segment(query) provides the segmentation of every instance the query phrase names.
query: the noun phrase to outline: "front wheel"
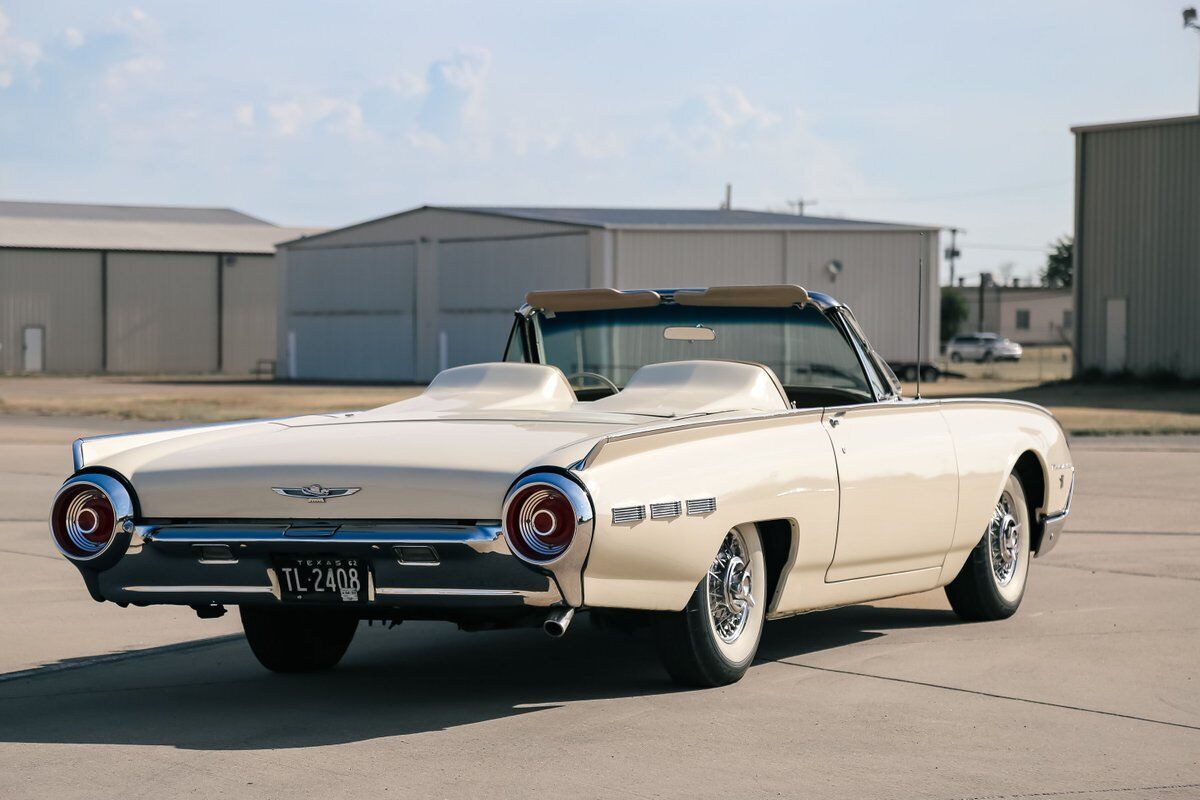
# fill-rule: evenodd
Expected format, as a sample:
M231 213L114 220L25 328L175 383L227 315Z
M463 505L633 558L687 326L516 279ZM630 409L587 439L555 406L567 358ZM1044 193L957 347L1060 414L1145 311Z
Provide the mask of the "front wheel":
M254 654L265 668L278 672L309 672L330 669L338 663L345 653L356 631L358 619L341 611L316 608L298 608L251 606L240 606L240 616L247 640Z
M945 589L948 600L958 616L966 620L977 621L999 620L1012 616L1020 605L1026 587L1030 554L1030 514L1021 482L1014 472L1008 478L983 536L956 577Z
M963 357L960 353L956 351L951 354L950 358L953 363L960 363L963 361Z
M685 686L714 687L734 683L743 676L752 662L760 640L766 611L766 570L760 534L755 524L734 527L726 535L705 577L701 580L683 611L663 616L657 624L656 639L661 659L673 680Z

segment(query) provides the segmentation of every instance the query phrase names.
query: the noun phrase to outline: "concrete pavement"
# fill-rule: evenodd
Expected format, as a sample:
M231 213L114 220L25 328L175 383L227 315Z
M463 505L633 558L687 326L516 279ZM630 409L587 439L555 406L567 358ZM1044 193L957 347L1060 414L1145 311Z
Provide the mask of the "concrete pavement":
M464 634L443 623L407 623L393 630L363 626L340 669L318 676L276 676L261 670L241 638L59 671L36 671L37 666L237 632L231 617L203 623L183 609L120 609L89 600L74 569L53 554L44 529L45 505L68 468L70 438L111 428L109 421L0 419L0 674L35 668L34 675L0 682L0 797L527 797L546 794L583 797L1023 797L1122 798L1200 798L1200 438L1078 439L1073 444L1080 482L1066 537L1051 555L1034 563L1023 609L1009 622L967 625L957 622L940 591L768 624L758 663L740 684L714 691L679 691L666 680L648 640L595 631L581 619L561 641L534 630Z

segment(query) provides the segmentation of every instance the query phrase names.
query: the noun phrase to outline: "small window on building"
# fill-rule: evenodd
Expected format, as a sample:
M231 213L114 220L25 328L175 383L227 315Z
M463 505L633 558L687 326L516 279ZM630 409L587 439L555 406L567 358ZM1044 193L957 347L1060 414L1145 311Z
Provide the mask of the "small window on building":
M1016 309L1016 328L1019 330L1028 330L1030 327L1030 311L1027 309Z
M1062 313L1062 327L1066 329L1073 327L1073 311L1070 309L1064 309Z

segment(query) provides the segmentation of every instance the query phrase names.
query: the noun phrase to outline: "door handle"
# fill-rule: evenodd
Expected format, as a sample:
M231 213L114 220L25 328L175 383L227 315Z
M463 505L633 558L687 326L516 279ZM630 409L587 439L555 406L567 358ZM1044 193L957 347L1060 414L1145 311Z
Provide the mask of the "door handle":
M829 421L830 427L837 427L840 423L840 419L836 417L832 417Z

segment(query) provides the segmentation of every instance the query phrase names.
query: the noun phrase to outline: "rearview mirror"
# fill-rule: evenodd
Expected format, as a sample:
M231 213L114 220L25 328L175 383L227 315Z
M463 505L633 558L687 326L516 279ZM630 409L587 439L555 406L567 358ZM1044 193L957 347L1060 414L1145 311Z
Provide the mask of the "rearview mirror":
M665 328L663 334L665 339L676 341L715 341L716 335L715 330L699 325L695 326L673 326Z

